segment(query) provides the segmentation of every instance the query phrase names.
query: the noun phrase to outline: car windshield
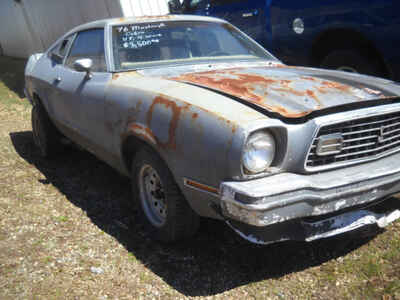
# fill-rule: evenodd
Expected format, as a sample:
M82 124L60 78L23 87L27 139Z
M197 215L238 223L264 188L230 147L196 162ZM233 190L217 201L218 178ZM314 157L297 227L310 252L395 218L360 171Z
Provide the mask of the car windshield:
M230 24L213 22L173 21L163 22L142 23L127 25L113 26L113 53L115 70L129 70L160 65L169 64L174 65L184 63L211 62L236 59L243 60L252 60L257 59L276 60L272 55L237 30Z

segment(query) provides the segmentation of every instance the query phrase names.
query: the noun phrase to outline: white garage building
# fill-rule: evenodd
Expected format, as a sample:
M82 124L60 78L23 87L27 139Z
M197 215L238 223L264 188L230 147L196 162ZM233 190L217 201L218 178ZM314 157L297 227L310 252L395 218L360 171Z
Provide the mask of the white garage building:
M152 15L163 15L168 13L168 0L0 0L0 53L9 56L25 58L34 53L44 51L61 35L77 25L98 19L112 17Z

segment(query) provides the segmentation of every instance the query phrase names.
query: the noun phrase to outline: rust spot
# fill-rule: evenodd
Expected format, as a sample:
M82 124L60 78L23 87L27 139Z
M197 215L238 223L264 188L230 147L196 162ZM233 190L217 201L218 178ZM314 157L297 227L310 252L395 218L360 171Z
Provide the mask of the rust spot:
M280 68L289 69L297 69L300 67L288 65L282 64L277 64L273 66L270 67Z
M364 88L365 91L370 94L375 95L381 95L382 93L382 92L378 90L374 90L369 88Z
M136 71L125 71L127 72L123 71L125 72L114 73L112 77L113 80L117 80L119 78L127 77L138 76L142 76Z
M135 135L136 136L153 144L156 144L156 139L152 132L147 128L139 124L135 124L130 124L128 128L128 132L133 132Z
M315 81L317 80L313 77L305 76L301 76L302 79L311 81Z
M330 89L334 89L339 90L344 92L348 92L349 91L351 87L347 85L342 84L337 82L329 81L322 81L322 85L324 85L319 89L323 90Z
M286 88L273 88L274 92L275 91L286 93L292 94L298 96L305 96L305 92L296 90L292 88L288 87Z
M151 123L153 116L153 112L156 105L163 105L166 109L170 109L172 112L172 116L169 124L168 135L168 142L161 142L154 134L154 137L158 145L162 146L160 147L176 150L176 129L177 129L182 110L187 110L190 106L187 104L183 106L178 106L176 102L172 100L170 100L164 96L160 95L154 99L152 104L149 109L147 115L147 126L151 129Z
M313 111L309 110L311 111L306 111L297 113L293 113L286 110L285 108L281 107L274 107L274 111L289 118L298 118L303 117L307 115Z
M228 69L194 73L189 73L176 77L169 78L169 79L205 86L234 96L253 103L257 105L290 118L301 117L310 113L310 111L303 112L292 112L288 111L283 107L279 105L269 105L267 101L268 93L268 89L301 97L309 96L317 102L319 107L321 107L321 103L314 91L308 90L307 91L295 89L289 85L294 81L287 79L277 79L255 74L240 73L241 68L232 68Z
M232 133L234 134L236 131L236 125L234 125L230 128L232 128Z
M145 128L142 126L138 124L132 124L128 127L134 131L138 130L142 130L145 131Z
M190 74L185 74L178 77L169 78L173 80L182 81L206 86L223 91L235 96L258 102L262 102L265 98L254 93L254 84L265 85L276 83L276 80L257 75L241 74L233 70L227 72L233 76L230 78L225 77L226 72L212 71Z
M293 82L290 80L280 80L280 83L283 85L287 86L291 83Z

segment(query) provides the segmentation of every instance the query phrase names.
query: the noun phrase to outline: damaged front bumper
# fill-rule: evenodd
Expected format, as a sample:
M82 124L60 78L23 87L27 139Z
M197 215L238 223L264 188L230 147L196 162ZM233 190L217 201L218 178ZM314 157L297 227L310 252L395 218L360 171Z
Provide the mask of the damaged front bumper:
M221 199L221 211L224 217L229 220L228 224L243 237L251 241L263 244L283 240L304 240L308 241L340 234L369 224L386 225L400 217L400 211L392 207L378 213L365 207L400 191L400 153L385 158L364 164L326 172L305 175L289 173L283 173L259 179L243 182L223 182L220 187ZM318 216L318 221L311 222L305 219Z

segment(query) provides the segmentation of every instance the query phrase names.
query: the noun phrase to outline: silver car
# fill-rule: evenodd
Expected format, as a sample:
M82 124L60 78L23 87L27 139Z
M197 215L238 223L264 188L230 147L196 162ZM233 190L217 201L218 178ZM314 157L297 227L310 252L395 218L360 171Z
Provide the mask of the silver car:
M207 17L171 16L111 19L98 21L80 26L67 33L44 53L31 56L26 67L26 94L32 105L32 124L34 140L43 157L58 154L65 140L72 141L132 179L133 195L128 204L139 204L143 221L152 237L168 242L192 236L199 226L199 216L223 220L242 237L252 242L262 244L286 240L313 240L336 235L368 225L383 227L400 217L400 212L385 199L400 191L400 87L397 83L373 77L334 71L286 66L235 27L223 20Z

